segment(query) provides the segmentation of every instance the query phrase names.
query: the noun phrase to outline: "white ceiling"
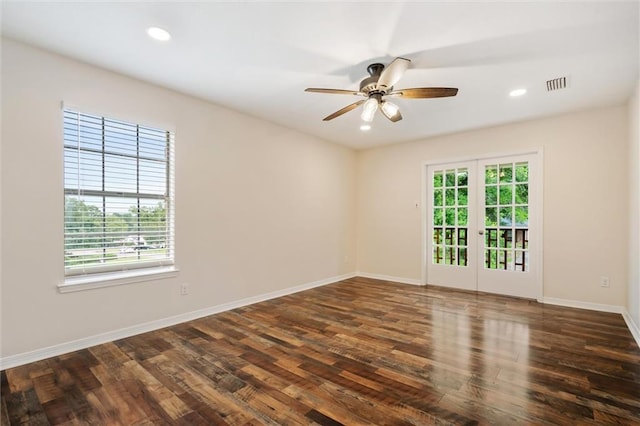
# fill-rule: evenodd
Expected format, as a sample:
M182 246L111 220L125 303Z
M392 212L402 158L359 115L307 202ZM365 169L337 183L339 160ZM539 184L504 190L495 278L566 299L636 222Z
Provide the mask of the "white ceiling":
M639 44L639 1L565 2L286 2L86 2L81 3L2 1L2 35L201 98L226 107L358 149L599 106L621 104L627 100L638 80ZM412 60L412 65L396 87L459 87L458 97L435 99L393 99L400 106L404 119L394 125L378 113L369 132L361 132L359 109L325 123L321 118L361 98L303 92L306 87L324 87L358 90L359 81L368 75L365 68L372 62L388 63L398 55ZM166 43L150 40L145 31L148 26L160 26L170 31L174 39ZM555 92L546 92L546 80L568 75L569 88ZM516 87L528 88L527 95L511 99L507 92Z

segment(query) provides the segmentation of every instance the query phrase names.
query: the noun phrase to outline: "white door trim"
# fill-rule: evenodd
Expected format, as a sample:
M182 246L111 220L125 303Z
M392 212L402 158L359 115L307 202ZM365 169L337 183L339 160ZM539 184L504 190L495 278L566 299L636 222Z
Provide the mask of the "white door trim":
M494 158L498 159L503 157L507 157L532 154L536 156L537 177L536 188L537 202L535 208L538 219L538 225L534 236L539 242L535 255L538 257L539 265L537 272L536 282L539 294L536 298L537 301L542 302L544 295L544 276L543 251L544 243L543 238L544 218L543 214L544 210L543 205L544 161L543 148L539 147L525 150L496 152L465 156L433 159L424 161L421 166L422 168L421 175L422 179L421 186L422 192L421 197L422 201L421 218L421 234L422 245L421 256L422 274L421 281L423 285L427 285L428 281L428 276L427 249L428 243L427 238L428 216L431 201L429 195L429 190L427 176L427 170L429 166L470 161L476 161Z

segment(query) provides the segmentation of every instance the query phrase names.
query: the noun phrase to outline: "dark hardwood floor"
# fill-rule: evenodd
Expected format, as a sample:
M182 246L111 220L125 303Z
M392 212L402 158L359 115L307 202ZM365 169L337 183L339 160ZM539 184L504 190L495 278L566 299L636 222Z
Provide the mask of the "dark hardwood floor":
M538 304L529 300L430 287L411 286L361 278L356 278L239 309L3 371L1 424L116 424L127 425L160 424L206 425L291 424L354 425L363 424L458 424L556 424L640 424L640 352L620 315Z

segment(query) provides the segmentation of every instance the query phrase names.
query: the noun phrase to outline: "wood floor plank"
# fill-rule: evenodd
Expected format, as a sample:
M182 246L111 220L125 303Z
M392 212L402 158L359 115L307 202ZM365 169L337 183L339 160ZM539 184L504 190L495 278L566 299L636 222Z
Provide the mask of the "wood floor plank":
M0 424L61 425L89 424L114 425L377 425L574 424L640 425L640 351L620 315L540 304L529 300L428 286L421 287L359 277L248 306L0 372L1 385Z

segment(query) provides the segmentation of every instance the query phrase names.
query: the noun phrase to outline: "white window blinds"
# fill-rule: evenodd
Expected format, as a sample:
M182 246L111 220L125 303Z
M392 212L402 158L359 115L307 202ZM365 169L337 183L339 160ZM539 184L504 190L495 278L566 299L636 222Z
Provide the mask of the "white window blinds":
M64 262L66 275L74 275L172 265L174 260L173 167L173 132L64 109L64 184L65 206L64 237Z

